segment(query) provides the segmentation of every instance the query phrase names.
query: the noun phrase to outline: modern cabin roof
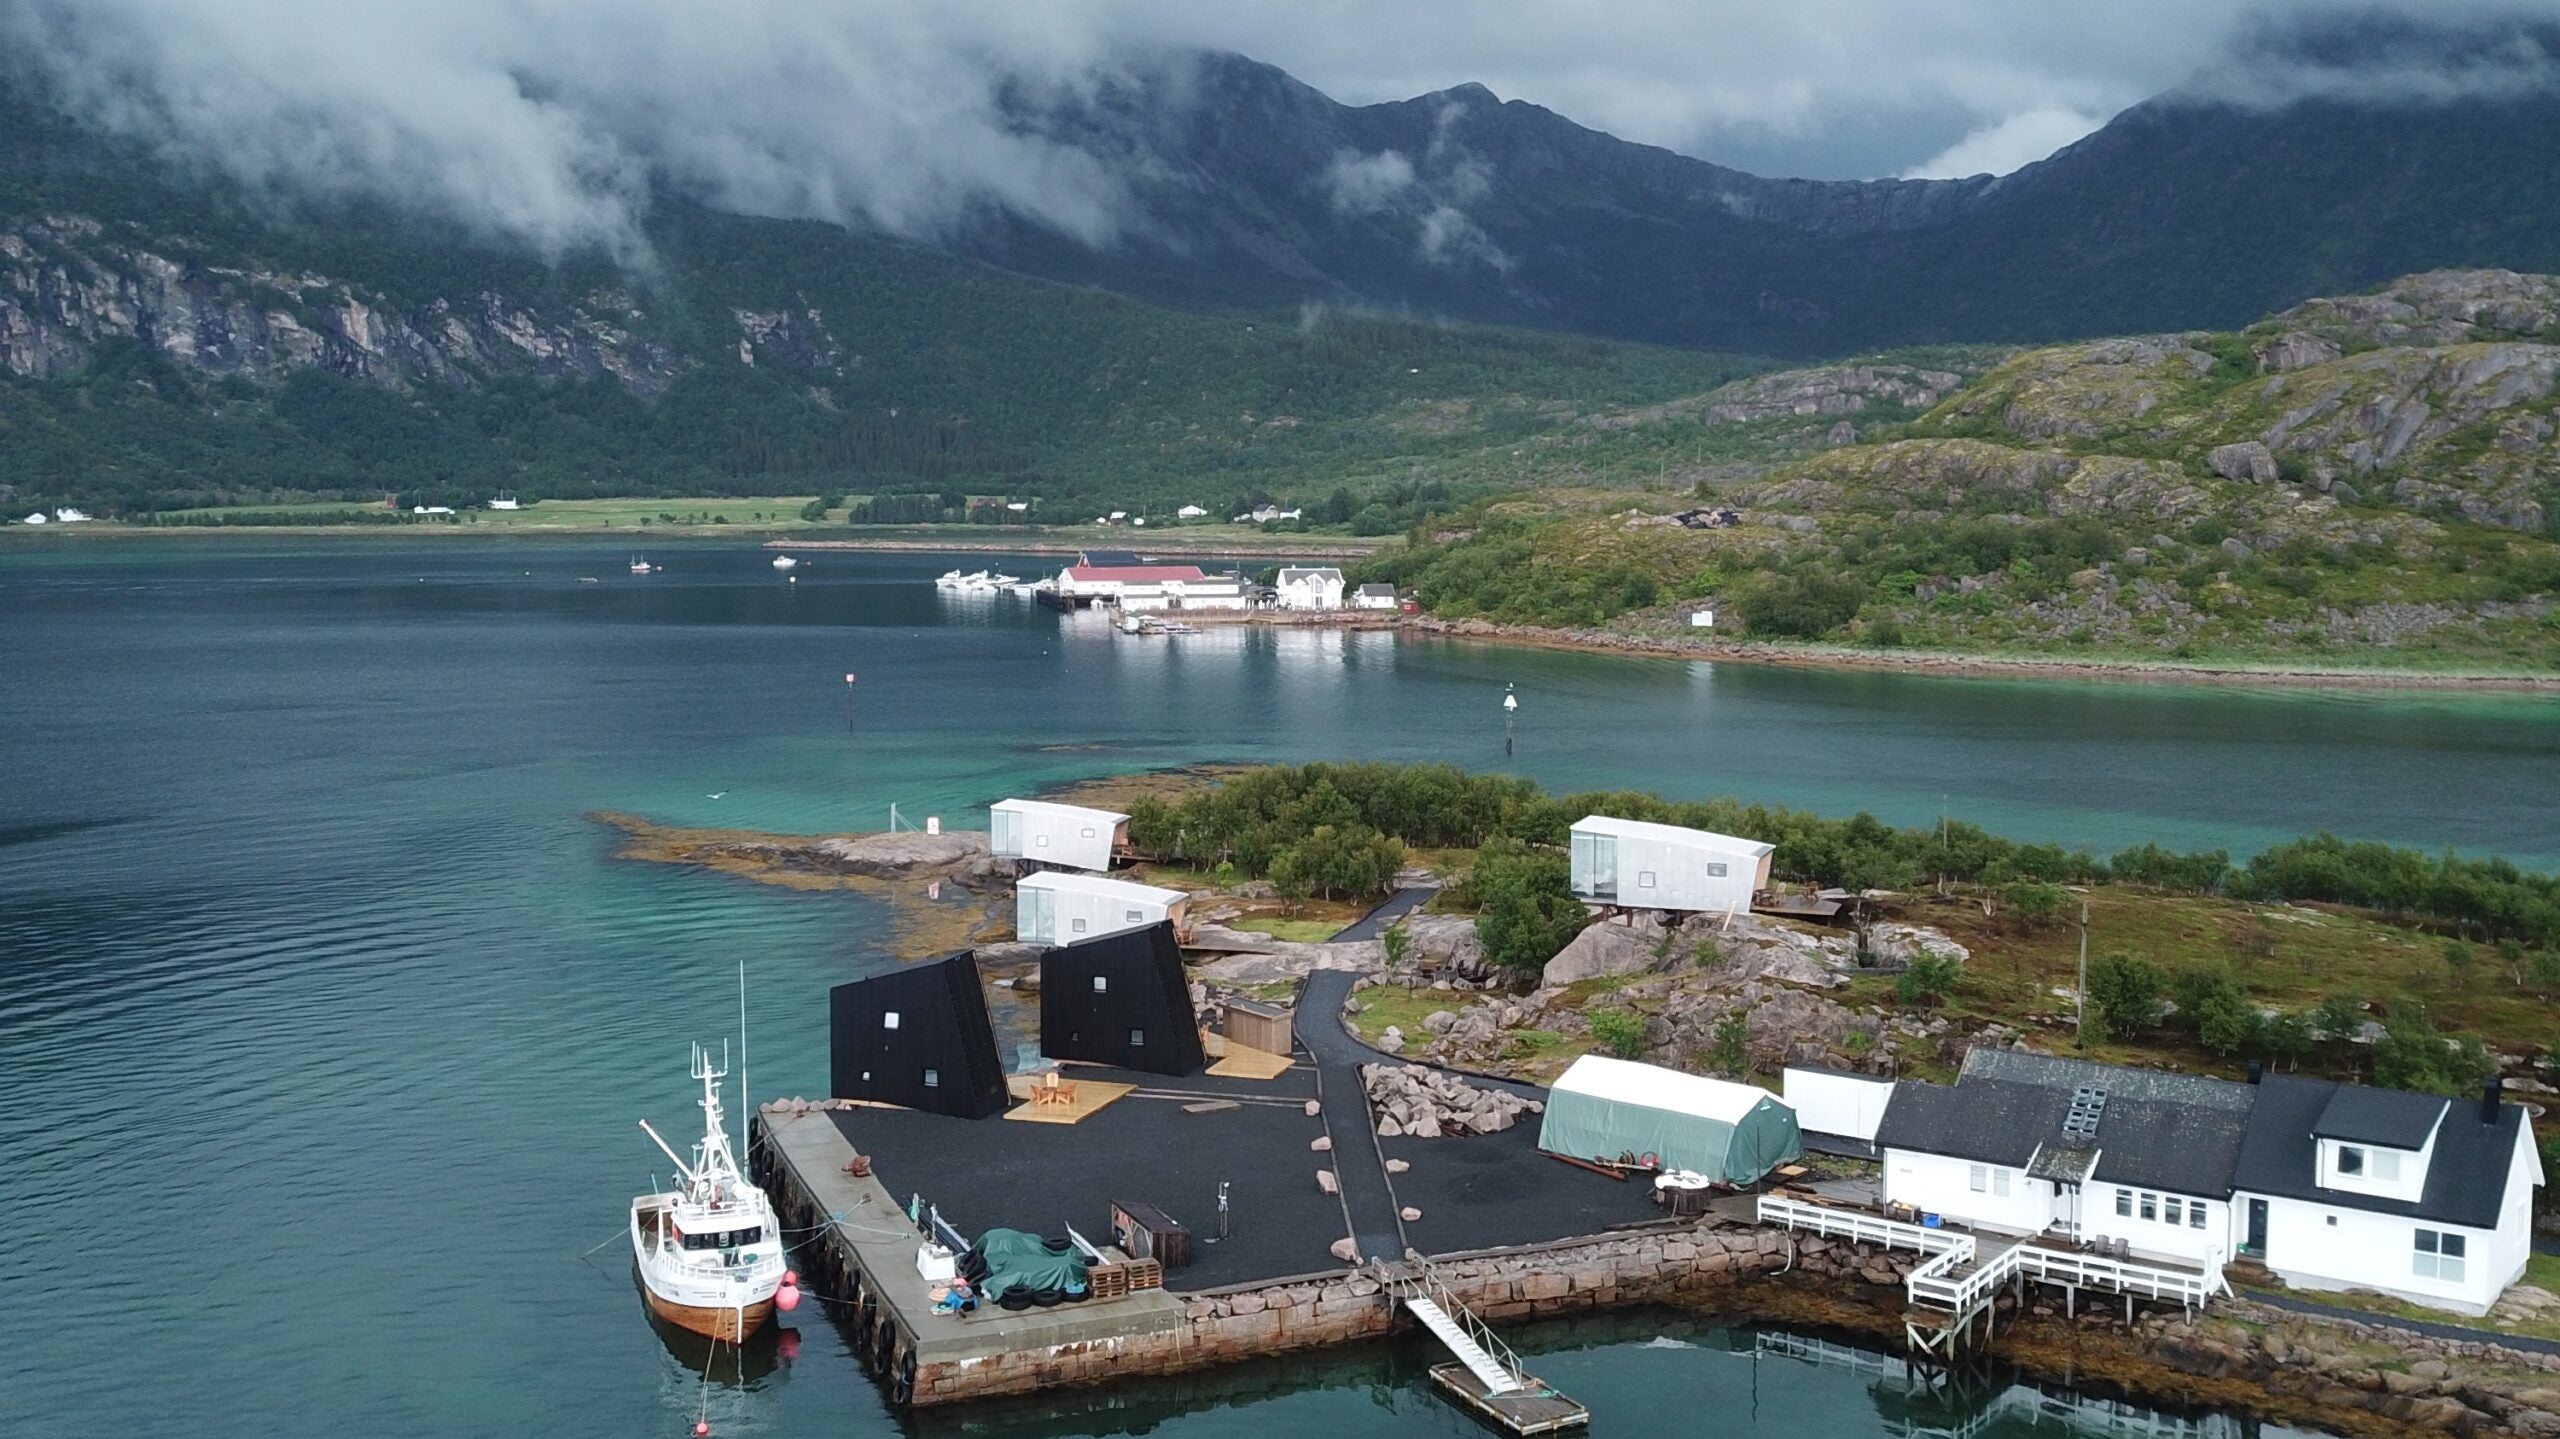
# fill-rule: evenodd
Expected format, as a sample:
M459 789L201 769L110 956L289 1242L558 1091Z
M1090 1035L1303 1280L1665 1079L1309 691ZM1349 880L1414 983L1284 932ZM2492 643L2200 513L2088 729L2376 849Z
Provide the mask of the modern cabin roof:
M1756 857L1771 854L1775 847L1771 844L1713 832L1676 826L1595 815L1576 821L1570 828L1575 831L1644 839L1696 848L1744 854Z
M2448 1101L2440 1096L2341 1084L2333 1093L2310 1130L2315 1137L2415 1151L2422 1149L2447 1111Z
M2267 1075L2256 1088L2257 1100L2232 1180L2235 1189L2341 1208L2414 1218L2478 1229L2497 1228L2524 1114L2520 1106L2503 1102L2485 1123L2477 1099L2450 1101L2293 1076ZM2346 1090L2386 1103L2415 1098L2439 1109L2441 1116L2421 1198L2413 1202L2318 1185L2318 1128ZM2364 1108L2364 1098L2349 1101L2350 1113Z
M1116 824L1129 818L1125 813L1047 801L1009 798L990 805L990 809L1064 817L1098 818Z
M1976 1047L1969 1054L1954 1086L1906 1081L1897 1084L1876 1136L1877 1145L2028 1169L2077 1171L2099 1182L2210 1196L2226 1196L2251 1111L2253 1087L2235 1082ZM2093 1131L2075 1133L2064 1128L2083 1089L2104 1095ZM2095 1166L2075 1157L2095 1150Z
M1017 883L1017 888L1043 889L1083 894L1135 903L1145 903L1163 907L1186 900L1187 892L1073 872L1043 871L1024 876Z

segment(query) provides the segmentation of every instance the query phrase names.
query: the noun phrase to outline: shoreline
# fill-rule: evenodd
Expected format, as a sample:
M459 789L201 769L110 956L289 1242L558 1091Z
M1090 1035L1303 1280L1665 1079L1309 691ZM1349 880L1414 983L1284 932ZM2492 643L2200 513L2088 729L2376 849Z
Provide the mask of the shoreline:
M1052 538L1020 542L969 539L911 540L894 538L806 539L778 536L762 541L762 548L779 550L1006 553L1072 555L1106 546L1103 542L1080 542ZM1377 547L1353 541L1338 546L1302 545L1266 546L1262 544L1173 539L1170 531L1164 533L1171 542L1160 542L1152 535L1110 548L1136 548L1155 554L1177 554L1221 557L1288 559L1334 559L1364 557Z
M990 553L1074 555L1089 549L1134 547L1153 553L1244 559L1353 561L1379 549L1378 542L1345 536L1341 543L1266 544L1250 536L1180 537L1178 531L1101 536L1088 539L1060 538L1053 533L1017 540L967 536L940 538L870 537L801 538L771 525L653 525L647 528L594 525L492 525L397 523L393 524L157 526L106 524L54 527L0 526L0 536L22 536L22 543L101 541L161 538L338 538L391 541L417 539L432 543L454 538L515 539L605 539L643 544L684 541L732 541L770 550Z
M2540 675L2490 671L2365 670L2274 665L2259 668L2245 661L2149 660L1983 655L1938 651L1868 651L1826 646L1758 644L1736 641L1680 641L1586 630L1565 630L1473 620L1444 620L1426 616L1405 620L1402 629L1436 638L1581 653L1933 676L2345 689L2560 694L2560 673Z

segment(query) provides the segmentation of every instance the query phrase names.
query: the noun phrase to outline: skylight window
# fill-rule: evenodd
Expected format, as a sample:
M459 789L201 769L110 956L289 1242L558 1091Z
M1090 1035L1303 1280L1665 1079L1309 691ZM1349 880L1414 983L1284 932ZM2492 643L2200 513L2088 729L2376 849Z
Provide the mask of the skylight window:
M2105 1090L2087 1086L2076 1088L2062 1126L2064 1134L2084 1139L2095 1137L2108 1095Z

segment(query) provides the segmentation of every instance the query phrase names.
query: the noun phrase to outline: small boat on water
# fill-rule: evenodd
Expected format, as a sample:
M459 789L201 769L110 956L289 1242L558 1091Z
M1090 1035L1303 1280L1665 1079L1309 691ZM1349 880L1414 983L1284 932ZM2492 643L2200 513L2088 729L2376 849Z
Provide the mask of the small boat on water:
M796 567L798 562L795 557L788 555L777 555L772 561L772 567L780 571L786 571Z
M1000 573L995 573L987 577L990 584L998 588L1005 588L1021 584L1021 578Z
M701 1083L705 1132L687 1163L643 1120L639 1124L675 1165L680 1186L669 1191L635 1196L630 1206L630 1234L639 1279L650 1309L669 1323L716 1340L738 1342L757 1330L779 1309L795 1308L799 1296L785 1267L779 1225L767 1195L742 1175L725 1132L719 1082L729 1071L696 1045L690 1073Z
M955 569L938 577L935 582L937 588L949 590L962 588L966 578L961 570Z
M643 575L653 573L656 567L643 558L635 558L629 566L629 573Z

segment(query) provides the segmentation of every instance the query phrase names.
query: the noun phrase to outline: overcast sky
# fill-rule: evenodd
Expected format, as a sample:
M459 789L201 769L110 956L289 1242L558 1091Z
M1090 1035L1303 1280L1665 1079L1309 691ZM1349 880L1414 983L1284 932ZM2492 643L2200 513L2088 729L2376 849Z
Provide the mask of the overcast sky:
M1011 132L998 120L987 77L996 68L1066 81L1137 46L1232 49L1276 64L1348 103L1401 98L1473 80L1609 132L1759 173L1831 178L2006 173L2080 137L2126 106L2205 74L2226 94L2271 101L2306 90L2379 86L2423 95L2555 84L2548 57L2511 49L2454 69L2378 61L2379 77L2233 61L2269 32L2375 14L2434 22L2560 20L2557 0L1459 0L363 0L0 0L0 52L46 67L89 115L254 183L391 197L542 248L632 245L650 181L668 180L740 209L831 218L927 236L982 203L1004 204L1099 244L1132 223L1116 177L1088 155Z

